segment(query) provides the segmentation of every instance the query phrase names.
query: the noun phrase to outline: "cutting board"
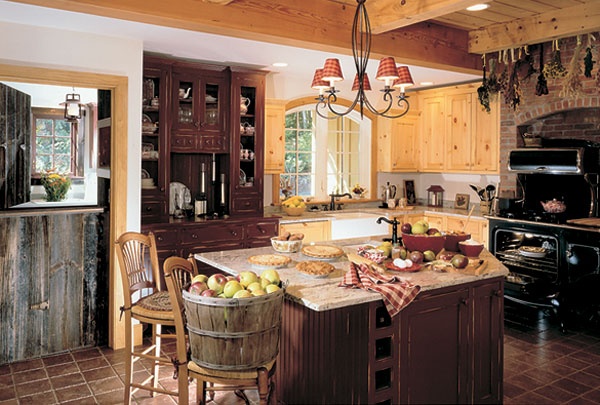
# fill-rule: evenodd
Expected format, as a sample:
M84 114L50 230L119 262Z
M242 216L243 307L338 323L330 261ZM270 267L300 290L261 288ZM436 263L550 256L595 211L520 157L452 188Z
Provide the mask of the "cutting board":
M567 220L568 225L569 224L583 226L596 227L600 227L600 218L594 218L596 217L592 218L587 218L575 219Z

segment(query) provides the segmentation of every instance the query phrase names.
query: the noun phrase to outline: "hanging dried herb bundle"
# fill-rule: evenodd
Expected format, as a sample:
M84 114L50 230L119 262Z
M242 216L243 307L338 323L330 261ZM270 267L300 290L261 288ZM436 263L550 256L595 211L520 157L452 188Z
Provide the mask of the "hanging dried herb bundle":
M539 63L540 69L539 68L540 74L538 75L535 93L538 96L547 95L549 92L546 78L543 71L543 44L540 44L540 59Z
M543 71L546 77L551 78L562 78L568 73L562 64L560 50L558 46L558 40L556 40L552 43L553 45L553 51L552 58L544 66Z
M481 86L477 89L479 101L482 106L484 107L487 112L491 112L490 106L489 93L488 82L486 78L486 72L485 61L483 67L483 73L482 82Z
M487 81L487 87L490 94L497 94L501 89L500 83L496 73L497 59L489 59L489 77Z
M562 90L560 94L561 97L570 98L574 98L578 97L582 89L581 75L582 71L581 66L581 52L583 48L583 45L580 37L578 35L577 40L577 44L575 48L573 56L569 65L569 70L564 79Z
M586 54L584 58L584 76L591 79L592 75L593 65L596 63L594 62L591 50L591 46L586 47Z
M532 55L526 50L523 57L522 57L516 62L518 71L520 72L523 71L521 80L524 81L528 80L532 75L536 73L536 69L534 67L534 59Z
M506 91L504 94L505 102L516 111L520 103L522 92L520 86L518 75L518 68L516 63L513 63L512 71L509 79L507 84Z

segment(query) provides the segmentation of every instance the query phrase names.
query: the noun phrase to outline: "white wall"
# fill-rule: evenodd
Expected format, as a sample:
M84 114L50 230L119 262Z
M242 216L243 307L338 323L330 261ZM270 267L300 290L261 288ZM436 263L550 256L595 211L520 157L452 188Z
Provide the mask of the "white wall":
M79 32L0 22L0 63L109 74L128 77L128 130L130 135L128 139L129 161L127 179L128 196L127 219L127 230L140 230L140 209L141 187L140 183L141 161L141 136L130 136L141 133L141 93L143 54L143 45L142 41L121 37L109 37Z

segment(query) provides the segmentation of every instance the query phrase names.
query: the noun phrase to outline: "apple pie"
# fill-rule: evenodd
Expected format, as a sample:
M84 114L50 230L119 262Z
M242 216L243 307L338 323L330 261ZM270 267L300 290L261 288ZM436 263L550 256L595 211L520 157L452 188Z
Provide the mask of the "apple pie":
M297 263L296 268L298 271L306 275L317 278L326 277L330 274L335 270L334 266L328 263L320 261L305 261Z
M274 267L282 267L288 264L291 260L291 258L283 255L273 254L265 254L261 255L249 256L248 261L252 264L261 266Z
M344 253L342 249L336 246L328 245L309 245L303 247L301 251L306 256L324 259L331 259L339 257L343 255Z

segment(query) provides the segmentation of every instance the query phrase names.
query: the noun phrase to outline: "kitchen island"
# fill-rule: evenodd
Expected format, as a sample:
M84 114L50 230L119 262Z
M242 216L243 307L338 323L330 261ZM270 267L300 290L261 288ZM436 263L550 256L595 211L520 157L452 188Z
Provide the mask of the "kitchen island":
M284 403L360 403L381 404L404 403L500 403L502 398L503 278L508 270L485 250L480 257L487 261L486 271L478 276L428 271L398 274L402 278L422 288L416 299L393 318L389 316L379 293L337 287L343 275L350 267L345 257L331 261L336 270L326 278L308 278L294 269L296 262L311 259L300 253L288 254L293 261L286 267L278 269L282 280L287 284L282 321L282 333L277 369L277 397ZM246 260L251 255L275 253L271 247L200 253L195 256L201 262L233 275L245 270L261 272ZM372 242L363 238L328 242L352 253L358 245Z

